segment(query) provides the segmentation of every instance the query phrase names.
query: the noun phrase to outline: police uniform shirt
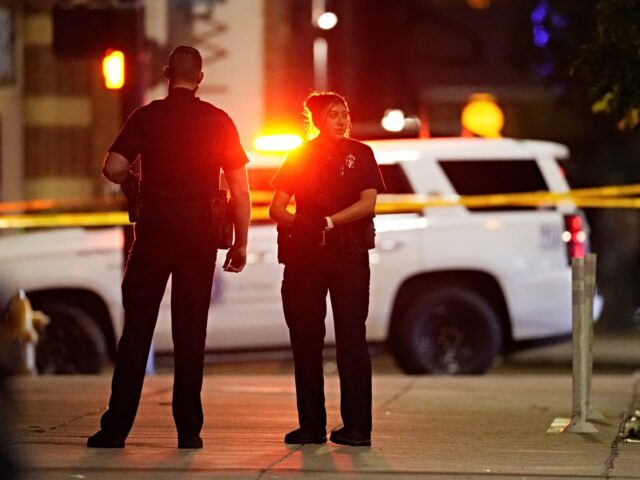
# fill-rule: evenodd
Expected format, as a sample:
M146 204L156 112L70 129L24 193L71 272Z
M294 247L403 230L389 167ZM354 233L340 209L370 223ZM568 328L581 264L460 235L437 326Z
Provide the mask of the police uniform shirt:
M121 154L132 164L140 156L143 184L143 201L149 205L174 200L179 201L202 200L210 197L219 187L220 168L226 171L241 167L249 161L240 143L237 130L231 118L222 110L196 97L194 91L184 88L172 88L165 99L155 101L134 111L127 120L109 150Z
M336 213L358 201L363 190L374 189L379 193L385 192L385 185L371 148L363 143L347 138L342 139L337 143L323 141L321 138L316 138L294 151L285 161L276 174L271 183L274 188L296 197L296 212L317 214L323 216L328 216Z

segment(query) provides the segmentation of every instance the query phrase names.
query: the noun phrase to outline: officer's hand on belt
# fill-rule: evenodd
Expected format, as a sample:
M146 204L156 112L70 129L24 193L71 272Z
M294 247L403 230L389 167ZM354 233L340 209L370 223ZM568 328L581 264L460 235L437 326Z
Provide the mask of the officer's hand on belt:
M246 264L247 253L246 252L246 247L237 246L233 246L228 250L223 266L223 270L229 272L241 272L244 268Z
M299 231L308 232L313 232L324 231L327 227L327 221L325 217L319 215L311 214L296 214L293 225L294 229Z

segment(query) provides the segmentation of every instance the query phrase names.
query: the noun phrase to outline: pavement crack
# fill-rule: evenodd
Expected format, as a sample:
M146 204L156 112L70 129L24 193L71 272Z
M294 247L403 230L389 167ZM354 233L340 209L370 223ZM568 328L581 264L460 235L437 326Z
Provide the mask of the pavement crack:
M387 407L392 403L397 400L413 388L417 380L415 379L414 379L409 382L394 395L386 401L382 403L379 407L379 408L383 408Z
M76 416L57 424L46 427L35 426L31 426L28 428L28 432L40 434L53 431L67 426L79 420L89 417L97 415L105 411L105 407L101 407ZM142 397L146 398L153 397L172 390L171 388L163 388L157 390L151 391L147 393L143 393Z
M295 453L300 451L304 447L301 445L292 449L285 455L277 459L268 465L264 468L260 470L260 472L256 478L256 480L259 480L263 478L263 476L278 464L282 462L291 456Z
M640 373L636 373L634 376L634 381L632 389L632 397L627 411L622 413L620 421L618 425L618 431L611 445L610 452L608 457L605 462L605 467L604 478L609 480L615 468L615 461L619 453L619 444L624 441L627 423L634 413L640 404Z
M619 443L621 442L625 424L628 415L624 412L621 416L621 419L618 426L618 430L614 439L611 445L609 454L605 462L605 469L604 478L609 479L615 468L615 460L618 455L619 451Z
M101 406L101 408L93 410L71 418L71 419L65 421L45 428L40 428L36 429L32 427L30 431L33 433L44 433L48 431L52 431L69 425L74 422L98 414L105 410Z

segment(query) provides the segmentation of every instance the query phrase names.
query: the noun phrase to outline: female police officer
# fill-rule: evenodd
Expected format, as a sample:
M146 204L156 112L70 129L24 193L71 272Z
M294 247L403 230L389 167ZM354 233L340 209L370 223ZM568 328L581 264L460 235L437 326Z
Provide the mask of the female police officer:
M304 108L309 127L317 127L320 135L293 152L285 161L272 181L276 190L270 209L270 217L278 223L279 261L285 264L282 291L283 309L293 349L298 413L300 427L285 435L285 444L326 443L326 417L323 387L322 353L325 331L326 297L329 292L334 318L338 369L341 388L341 411L344 427L331 433L330 440L343 445L366 446L371 445L371 364L366 341L365 321L368 311L370 271L367 250L374 247L373 215L377 193L384 191L384 185L371 148L348 137L350 129L350 117L347 103L342 96L331 92L314 92L305 99ZM297 202L295 216L286 209L292 196Z

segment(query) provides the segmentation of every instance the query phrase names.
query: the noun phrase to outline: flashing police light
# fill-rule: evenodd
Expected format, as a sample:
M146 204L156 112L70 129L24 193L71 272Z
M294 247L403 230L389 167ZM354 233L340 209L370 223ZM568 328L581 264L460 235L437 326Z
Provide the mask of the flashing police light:
M118 50L110 50L105 53L102 66L105 85L107 89L115 90L123 87L125 80L125 61L123 52Z
M503 112L492 95L484 93L472 94L463 110L461 116L461 122L464 129L473 134L483 137L500 137L502 129L504 125L504 116Z
M293 134L281 134L279 135L267 135L258 137L254 141L254 147L257 151L266 152L285 152L290 151L302 145L303 141L300 136Z

